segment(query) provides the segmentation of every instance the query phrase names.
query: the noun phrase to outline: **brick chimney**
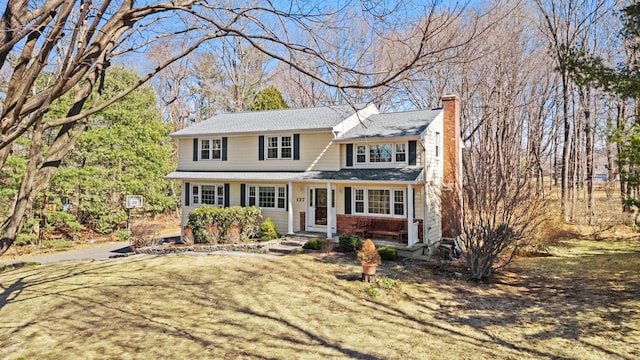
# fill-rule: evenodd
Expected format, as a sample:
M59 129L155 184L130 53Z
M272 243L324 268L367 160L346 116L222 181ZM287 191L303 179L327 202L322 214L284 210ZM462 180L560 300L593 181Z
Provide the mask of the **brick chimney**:
M444 95L441 99L444 111L443 122L443 187L441 197L442 233L442 237L450 238L454 238L458 236L462 228L462 178L461 173L462 159L461 136L460 113L460 100L458 96L454 95Z

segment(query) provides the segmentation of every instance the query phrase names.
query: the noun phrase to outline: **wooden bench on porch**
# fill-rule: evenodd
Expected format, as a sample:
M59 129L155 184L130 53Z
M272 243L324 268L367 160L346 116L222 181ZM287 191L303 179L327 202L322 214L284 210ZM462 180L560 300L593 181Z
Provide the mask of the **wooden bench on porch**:
M374 238L381 238L388 237L396 239L400 243L407 239L408 232L407 229L407 221L400 221L393 219L389 219L375 218L371 219L366 233L370 236Z

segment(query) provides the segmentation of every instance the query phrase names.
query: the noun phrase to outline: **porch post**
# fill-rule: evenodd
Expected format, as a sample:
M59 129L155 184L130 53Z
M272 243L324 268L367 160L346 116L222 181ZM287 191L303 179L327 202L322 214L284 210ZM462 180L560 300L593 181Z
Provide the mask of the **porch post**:
M407 206L407 228L408 246L412 246L415 241L416 234L414 234L413 220L414 206L414 194L413 187L410 183L407 186L407 194L406 198Z
M292 181L289 181L288 186L288 192L287 196L288 200L287 208L288 216L288 234L292 234L294 233L293 226L293 185Z
M332 210L332 193L331 184L329 181L327 184L327 225L327 239L332 239L332 215L333 217Z

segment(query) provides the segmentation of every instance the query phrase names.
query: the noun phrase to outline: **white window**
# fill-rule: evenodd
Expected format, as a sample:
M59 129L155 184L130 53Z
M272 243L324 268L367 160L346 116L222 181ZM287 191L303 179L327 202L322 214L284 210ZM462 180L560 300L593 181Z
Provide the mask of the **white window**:
M222 153L222 143L221 139L200 139L200 160L220 160Z
M365 202L364 189L355 189L355 195L354 199L355 201L354 205L355 213L365 214Z
M441 136L440 132L436 132L435 135L435 157L439 157L440 155L441 137Z
M390 215L390 190L374 189L368 189L368 214L375 214Z
M370 150L369 152L370 156L369 161L372 163L381 163L392 162L392 148L391 144L381 144L379 145L370 145Z
M197 185L193 184L192 187L192 203L195 205L199 204L203 204L221 207L225 206L224 205L224 186L221 184L215 184Z
M366 215L387 216L405 217L406 212L405 189L373 188L354 188L353 207L354 213Z
M266 147L267 159L292 159L293 155L293 147L292 136L267 136Z
M396 144L395 145L395 156L396 162L406 162L406 148L405 143L398 143Z
M400 216L404 215L404 191L400 190L394 190L394 202L393 200L394 208L394 215L398 215Z
M365 145L358 145L357 147L356 162L359 163L363 163L363 164L367 162L366 153L367 153Z
M247 190L248 206L257 206L261 208L276 209L286 209L286 186L264 186L250 185Z
M405 143L397 143L393 144L389 143L389 144L356 145L354 150L355 154L355 160L356 164L378 164L382 163L395 164L407 164L407 150L406 152L407 144Z

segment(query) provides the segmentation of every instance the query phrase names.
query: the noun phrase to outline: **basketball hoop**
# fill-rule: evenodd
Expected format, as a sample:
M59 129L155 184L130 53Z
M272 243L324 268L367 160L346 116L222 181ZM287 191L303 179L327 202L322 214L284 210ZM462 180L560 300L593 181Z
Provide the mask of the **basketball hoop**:
M135 209L142 208L143 206L143 199L142 195L127 195L126 198L126 208L129 209Z

